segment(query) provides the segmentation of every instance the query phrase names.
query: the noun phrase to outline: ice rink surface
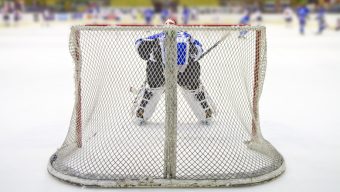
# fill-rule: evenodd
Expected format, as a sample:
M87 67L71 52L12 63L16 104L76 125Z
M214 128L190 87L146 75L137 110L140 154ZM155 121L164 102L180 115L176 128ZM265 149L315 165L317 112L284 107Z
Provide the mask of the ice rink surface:
M272 191L306 191L310 192L329 191L340 191L340 140L340 85L340 32L327 31L322 35L314 35L315 29L308 28L305 36L300 36L296 28L288 28L278 25L268 25L267 29L268 51L268 66L262 96L260 102L260 119L263 135L268 140L278 149L285 158L287 170L282 176L270 182L249 187L206 189L114 189L118 191ZM108 191L113 189L106 189L84 188L63 183L49 175L46 168L49 157L60 147L67 133L74 102L74 85L73 72L74 68L68 49L69 26L61 25L48 27L0 28L0 35L0 174L0 191Z

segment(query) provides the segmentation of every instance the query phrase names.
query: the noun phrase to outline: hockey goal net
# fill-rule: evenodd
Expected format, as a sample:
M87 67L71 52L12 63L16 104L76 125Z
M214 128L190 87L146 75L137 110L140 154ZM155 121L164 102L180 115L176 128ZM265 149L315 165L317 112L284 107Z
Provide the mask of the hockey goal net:
M68 132L64 143L50 159L47 170L54 176L65 181L82 185L92 185L106 187L156 186L161 187L205 187L228 186L257 183L275 178L284 171L284 159L271 144L263 138L260 131L259 112L258 105L266 69L266 47L265 28L260 26L81 26L75 26L71 28L70 41L70 50L75 66L75 104Z

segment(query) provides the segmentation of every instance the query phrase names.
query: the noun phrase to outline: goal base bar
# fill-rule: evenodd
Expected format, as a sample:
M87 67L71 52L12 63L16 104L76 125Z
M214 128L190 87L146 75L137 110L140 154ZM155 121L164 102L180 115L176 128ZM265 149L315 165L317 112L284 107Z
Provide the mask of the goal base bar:
M246 179L242 178L242 179L215 180L197 180L175 179L157 179L149 178L141 179L107 180L89 180L63 174L54 169L50 162L48 164L47 169L50 174L58 179L63 181L69 183L81 186L93 187L116 188L152 188L150 187L159 188L208 188L229 187L233 187L254 185L264 183L272 180L278 177L283 174L285 170L285 166L284 161L281 166L277 169L267 174L259 176Z

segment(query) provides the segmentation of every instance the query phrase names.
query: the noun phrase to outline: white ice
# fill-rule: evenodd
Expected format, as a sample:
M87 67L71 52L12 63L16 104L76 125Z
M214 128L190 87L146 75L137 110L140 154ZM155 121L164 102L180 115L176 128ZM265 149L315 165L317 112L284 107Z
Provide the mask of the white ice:
M174 191L278 191L306 191L310 192L329 191L339 191L340 167L340 130L340 85L340 32L326 31L324 35L316 36L310 27L305 36L300 36L296 29L274 24L267 26L268 52L268 64L264 88L260 102L260 118L263 135L268 140L281 152L285 159L287 170L282 176L270 182L255 186L226 189L175 189ZM0 28L0 191L82 191L84 188L63 183L48 174L46 168L47 162L52 153L62 144L67 132L73 106L74 93L73 66L68 50L68 44L69 26L58 25L47 28L32 26L6 29ZM170 189L131 189L131 191L173 191ZM88 191L100 191L104 189L90 189Z

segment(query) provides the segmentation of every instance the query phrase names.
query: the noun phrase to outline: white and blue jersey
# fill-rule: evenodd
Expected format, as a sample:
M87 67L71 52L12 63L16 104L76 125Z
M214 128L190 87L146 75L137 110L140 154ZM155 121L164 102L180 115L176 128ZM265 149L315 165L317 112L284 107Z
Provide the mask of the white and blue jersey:
M179 32L178 31L176 41L177 39L177 63L180 72L184 71L189 61L196 61L199 59L203 52L202 44L197 40L194 39L189 33L185 32ZM164 64L166 60L165 48L164 43L165 37L165 33L163 32L158 34L157 34L144 38L139 39L134 43L138 51L138 49L144 41L145 42L155 42L155 40L158 40L160 48L161 54L162 63ZM149 54L148 60L150 60L156 62L155 54L158 54L150 50L150 48L147 50L143 50L145 53L145 51L149 51L150 56ZM191 49L195 49L193 50L195 51L189 50L192 45Z

